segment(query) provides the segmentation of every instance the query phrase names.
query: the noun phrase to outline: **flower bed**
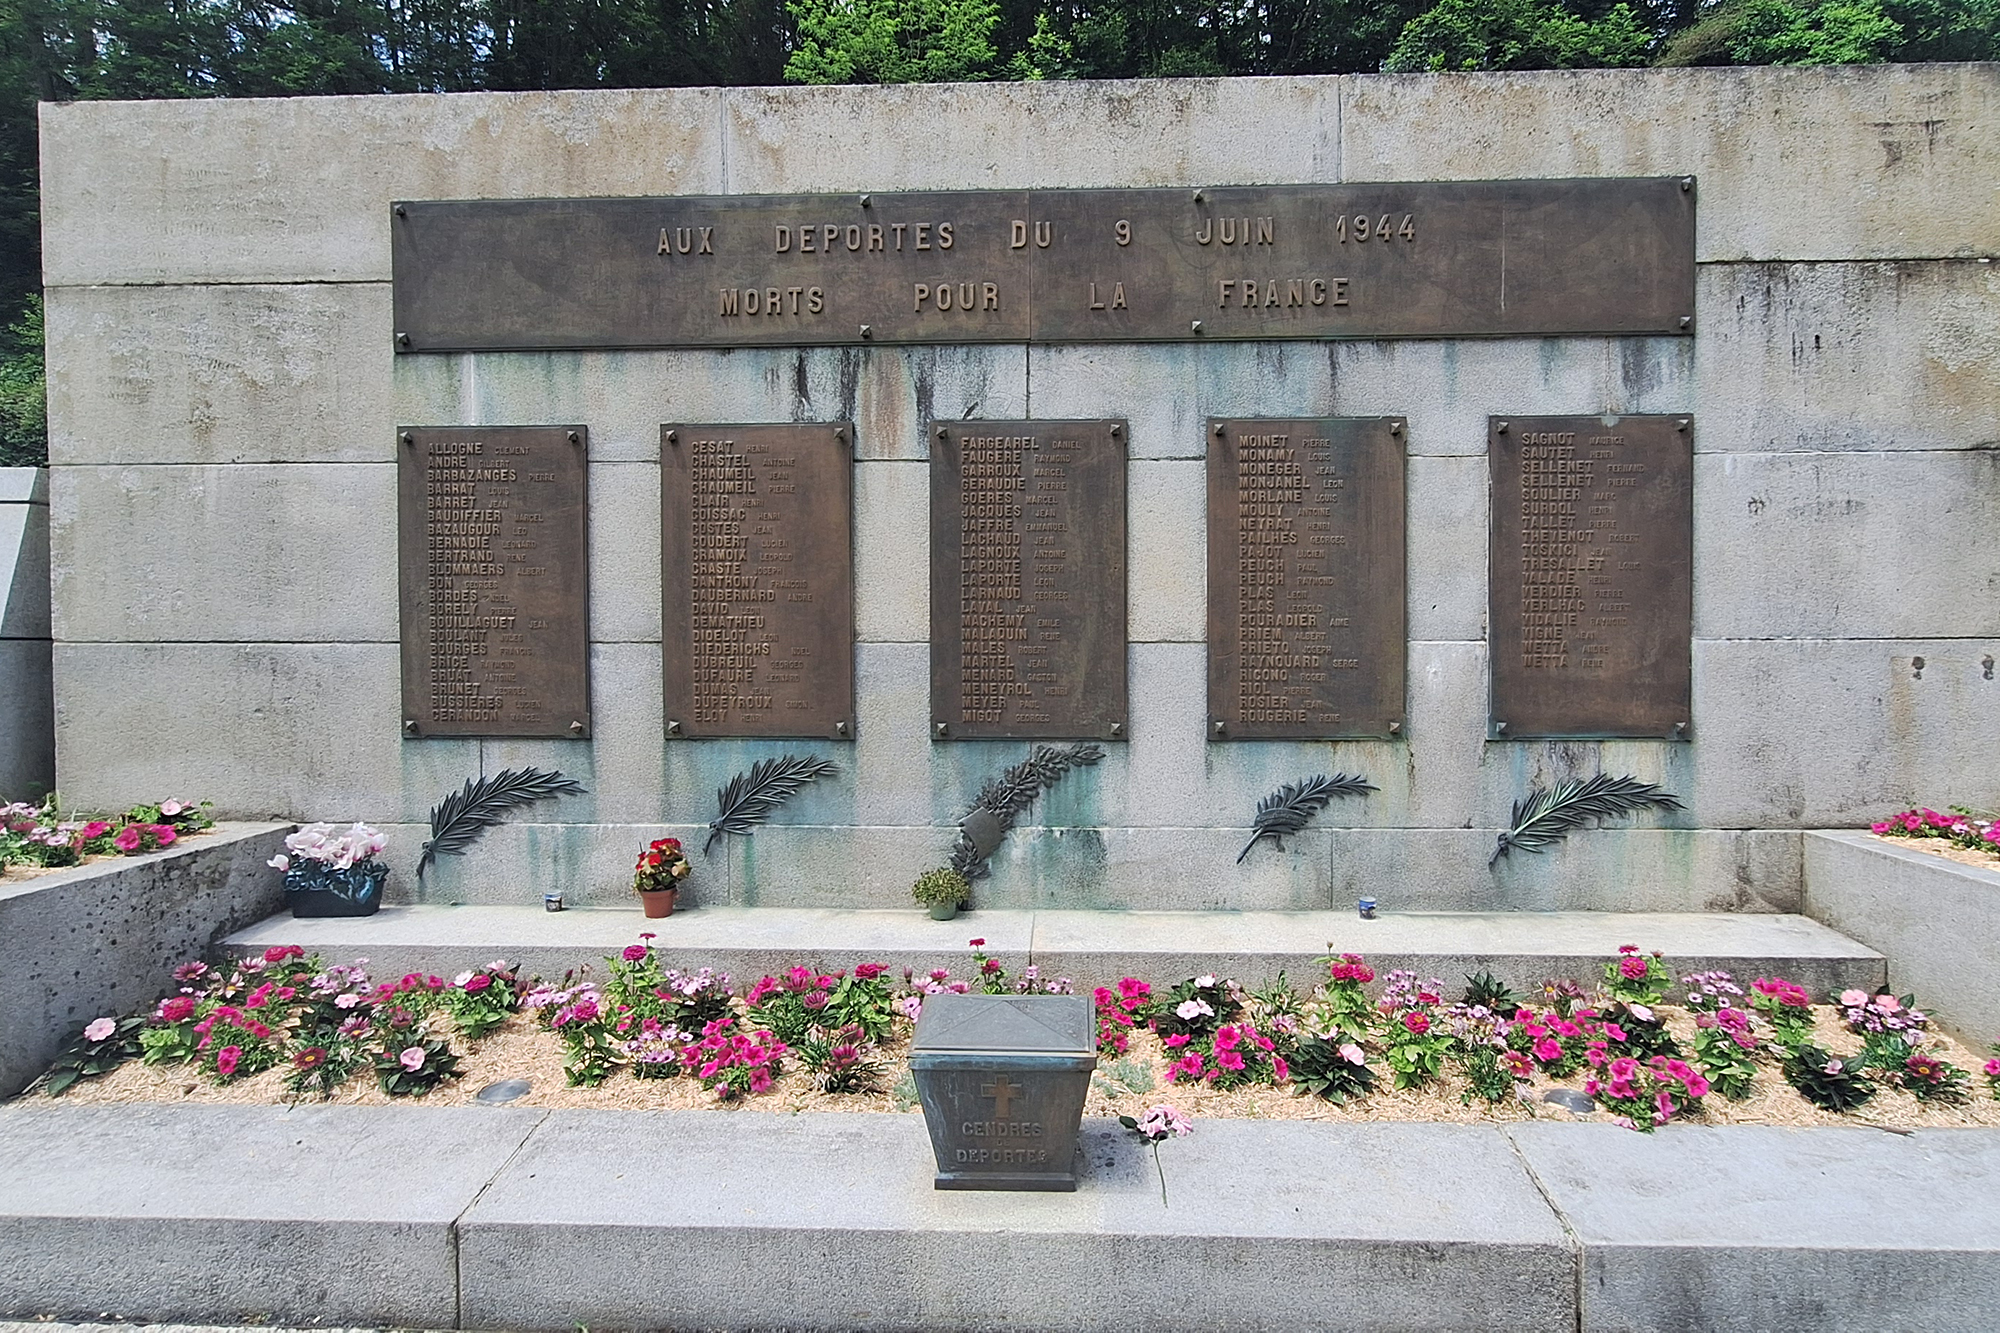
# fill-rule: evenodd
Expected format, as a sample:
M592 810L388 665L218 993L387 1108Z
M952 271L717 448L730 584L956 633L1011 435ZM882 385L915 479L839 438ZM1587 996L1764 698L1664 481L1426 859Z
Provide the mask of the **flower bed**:
M51 800L39 806L18 802L0 806L0 879L17 880L116 856L137 856L166 849L187 836L198 835L213 827L208 802L195 803L171 798L155 804L136 806L118 815L99 818L75 814L64 815Z
M1965 807L1953 807L1949 814L1926 808L1907 810L1871 824L1870 830L1875 836L1962 863L1988 867L2000 866L2000 818L1984 817Z
M1740 986L1724 972L1675 977L1664 959L1626 947L1593 991L1554 981L1524 999L1482 975L1449 1000L1440 981L1399 972L1380 979L1357 955L1327 959L1326 981L1304 992L1278 986L1254 992L1214 975L1159 986L1134 978L1096 992L1101 1059L1086 1114L1141 1115L1165 1095L1194 1115L1342 1120L1510 1120L1578 1117L1543 1097L1558 1088L1594 1100L1582 1114L1645 1129L1671 1122L2000 1126L2000 1059L1983 1061L1936 1032L1911 998L1850 991L1820 1003L1781 977ZM737 990L726 976L671 970L644 939L592 974L548 984L518 977L502 962L454 977L369 978L364 961L329 967L288 945L224 973L195 962L178 971L178 989L142 1014L95 1019L42 1084L82 1101L377 1102L408 1095L461 1104L495 1081L524 1078L532 1085L520 1104L677 1108L726 1105L782 1110L914 1110L905 1052L923 996L941 991L1066 992L1067 980L1010 974L975 941L970 968L892 979L879 963L832 974L801 966Z

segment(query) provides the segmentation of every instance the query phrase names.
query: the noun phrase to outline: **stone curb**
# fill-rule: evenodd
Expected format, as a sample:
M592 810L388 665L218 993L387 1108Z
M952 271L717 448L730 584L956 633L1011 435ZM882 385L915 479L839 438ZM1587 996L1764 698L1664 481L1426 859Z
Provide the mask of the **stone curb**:
M549 979L585 962L595 966L648 931L670 966L724 970L740 983L805 962L831 968L874 960L923 972L940 967L965 972L974 936L1013 973L1032 961L1045 977L1069 976L1080 988L1114 984L1124 974L1159 982L1211 971L1263 986L1285 971L1294 981L1318 973L1316 959L1332 950L1364 953L1380 975L1403 966L1459 987L1465 974L1486 968L1520 991L1555 975L1592 983L1623 942L1662 949L1677 974L1722 967L1745 979L1777 972L1820 994L1848 986L1879 987L1887 976L1881 955L1806 917L1779 914L1649 913L1389 913L1365 922L1353 912L1127 912L982 910L937 923L915 910L705 907L649 922L634 908L590 908L550 914L535 907L386 907L374 917L349 920L266 919L227 938L224 950L249 954L277 944L300 944L331 962L366 956L376 976L432 971L446 976L502 958Z
M916 1116L398 1107L88 1107L18 1103L0 1111L0 1316L463 1328L1164 1329L1759 1329L1993 1328L2000 1311L2000 1131L1669 1127L1650 1137L1596 1124L1459 1125L1212 1121L1162 1148L1169 1201L1163 1206L1150 1154L1107 1121L1086 1123L1082 1185L1074 1196L935 1193L923 1127Z

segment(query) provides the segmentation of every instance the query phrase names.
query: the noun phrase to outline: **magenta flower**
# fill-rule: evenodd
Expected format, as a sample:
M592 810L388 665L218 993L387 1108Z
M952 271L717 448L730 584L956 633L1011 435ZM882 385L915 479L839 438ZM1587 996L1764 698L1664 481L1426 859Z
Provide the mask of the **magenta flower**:
M232 1045L224 1047L217 1053L216 1066L218 1075L224 1078L232 1077L240 1062L243 1053L240 1046Z
M156 1012L156 1017L162 1021L172 1023L184 1021L195 1011L195 1001L192 996L178 995L162 1000Z
M144 838L138 825L126 825L113 838L113 845L120 851L128 854L138 851Z
M1648 966L1644 958L1634 956L1626 956L1620 961L1619 968L1621 975L1627 979L1636 980L1643 980L1648 975Z
M1402 1022L1404 1027L1413 1035L1421 1035L1428 1031L1431 1021L1422 1013L1413 1011L1404 1015Z
M626 947L622 952L623 960L630 962L636 962L644 959L647 953L647 946L640 944L635 944Z
M1550 1037L1543 1037L1535 1042L1532 1049L1535 1058L1545 1064L1560 1060L1562 1056L1562 1049L1559 1043Z

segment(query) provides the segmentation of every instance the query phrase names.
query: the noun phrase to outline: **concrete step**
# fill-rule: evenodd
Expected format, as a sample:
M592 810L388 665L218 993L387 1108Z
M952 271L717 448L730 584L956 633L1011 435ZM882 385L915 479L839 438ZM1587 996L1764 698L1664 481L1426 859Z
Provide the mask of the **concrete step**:
M434 1107L72 1106L36 1101L0 1107L0 1317L510 1329L622 1328L936 1330L1508 1329L1991 1330L2000 1318L2000 1131L1668 1127L1649 1137L1602 1124L1438 1125L1206 1120L1159 1151L1169 1190L1164 1204L1150 1151L1110 1122L1087 1121L1076 1194L938 1193L925 1126L916 1114L556 1111Z
M1379 973L1403 966L1456 986L1466 974L1485 969L1521 990L1554 976L1592 982L1621 943L1662 950L1678 973L1722 967L1743 978L1782 974L1817 993L1851 986L1878 987L1888 980L1883 956L1804 916L1774 914L1517 912L1388 914L1364 921L1351 912L1154 912L983 910L940 923L917 911L707 907L648 922L634 909L574 909L559 913L505 906L387 907L371 918L298 920L275 916L227 938L225 948L242 953L295 942L333 961L366 956L376 976L418 971L447 974L501 957L548 979L614 953L648 931L673 966L718 968L741 982L806 961L830 968L873 960L924 971L945 966L965 975L968 939L977 938L1012 971L1032 962L1048 977L1068 976L1081 987L1112 984L1123 974L1158 982L1211 972L1262 985L1283 972L1296 983L1317 976L1315 959L1333 950L1365 954Z

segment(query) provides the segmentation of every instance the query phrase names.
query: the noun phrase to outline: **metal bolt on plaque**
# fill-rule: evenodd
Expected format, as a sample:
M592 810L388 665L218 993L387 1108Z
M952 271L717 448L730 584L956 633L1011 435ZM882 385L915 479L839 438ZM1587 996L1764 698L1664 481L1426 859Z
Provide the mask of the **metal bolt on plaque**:
M909 1056L937 1163L936 1190L1074 1191L1077 1186L1078 1143L1082 1113L1096 1059L1090 1000L1080 996L1022 995L962 995L947 993L926 997Z

